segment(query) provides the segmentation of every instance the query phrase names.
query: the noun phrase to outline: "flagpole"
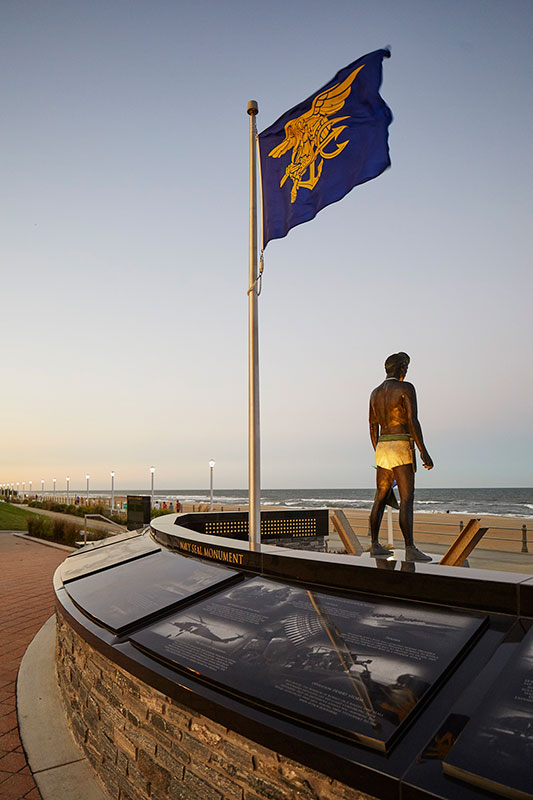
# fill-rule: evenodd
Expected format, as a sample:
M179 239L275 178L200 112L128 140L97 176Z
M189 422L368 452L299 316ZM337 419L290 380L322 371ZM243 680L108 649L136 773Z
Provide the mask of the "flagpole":
M249 116L250 145L250 199L249 222L249 274L248 307L249 381L249 417L248 430L249 434L248 453L249 501L249 548L253 551L260 551L260 435L259 390L258 325L257 265L257 199L256 176L256 123L255 118L258 112L258 105L256 101L248 101L247 112Z

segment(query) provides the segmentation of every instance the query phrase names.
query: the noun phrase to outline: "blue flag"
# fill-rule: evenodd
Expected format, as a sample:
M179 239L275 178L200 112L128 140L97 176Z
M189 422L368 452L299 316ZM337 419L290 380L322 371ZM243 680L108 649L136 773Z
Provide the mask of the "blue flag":
M313 219L322 208L339 200L355 186L380 175L390 164L388 145L388 127L392 120L392 113L379 94L382 77L382 60L391 54L386 50L378 50L355 61L337 73L333 79L303 102L292 108L259 135L263 206L263 248L270 240L284 237L292 227Z

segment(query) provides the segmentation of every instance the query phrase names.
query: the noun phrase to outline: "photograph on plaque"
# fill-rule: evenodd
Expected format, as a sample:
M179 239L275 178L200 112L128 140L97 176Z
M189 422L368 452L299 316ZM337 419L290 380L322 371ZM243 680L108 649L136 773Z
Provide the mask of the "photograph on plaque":
M381 600L361 600L293 587L263 578L253 578L136 632L130 639L135 645L181 670L190 671L205 680L269 709L382 751L388 750L420 705L486 622L485 615L441 610L428 606Z
M519 645L517 650L490 689L480 706L469 721L443 763L444 773L505 797L521 800L533 800L533 628L531 628Z
M161 548L151 538L149 534L118 540L108 546L88 549L84 552L77 554L75 558L67 558L63 563L61 570L61 577L64 584L89 574L110 568L124 562L139 558L149 554L159 552Z
M66 584L65 588L69 596L80 609L116 634L121 634L129 628L165 611L169 611L218 587L222 588L242 578L241 574L225 567L199 561L163 550L80 578Z

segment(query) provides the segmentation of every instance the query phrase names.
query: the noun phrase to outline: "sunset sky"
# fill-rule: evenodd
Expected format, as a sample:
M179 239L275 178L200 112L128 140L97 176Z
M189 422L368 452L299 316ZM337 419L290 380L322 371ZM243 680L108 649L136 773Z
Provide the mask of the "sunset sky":
M89 471L93 488L106 488L114 469L116 489L149 486L149 466L156 466L157 488L190 488L208 485L208 460L216 459L216 487L245 487L247 466L248 100L258 100L258 131L325 84L342 67L370 51L391 45L380 92L395 116L389 132L392 168L267 247L263 290L259 302L263 487L368 487L375 481L367 421L369 392L384 378L383 361L400 349L412 355L408 377L417 387L421 424L436 469L416 475L419 487L531 486L532 402L532 153L533 3L529 0L269 0L149 0L4 0L0 7L1 181L0 215L2 382L0 481L50 482L82 489Z

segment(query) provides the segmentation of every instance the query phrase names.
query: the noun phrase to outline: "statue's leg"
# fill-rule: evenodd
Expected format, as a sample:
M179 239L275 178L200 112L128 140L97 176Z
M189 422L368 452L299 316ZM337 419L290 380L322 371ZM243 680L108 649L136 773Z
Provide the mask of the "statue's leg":
M408 464L393 468L394 476L399 490L400 500L399 522L405 544L406 561L432 561L431 557L419 550L414 544L413 531L414 487L414 471L412 465Z
M376 493L372 509L370 515L371 555L389 555L393 552L379 544L379 533L387 497L392 485L394 479L394 475L392 471L377 466L376 483Z
M413 536L413 519L414 497L414 472L411 464L406 464L394 468L393 472L399 492L400 498L399 523L405 543L406 547L414 545Z

